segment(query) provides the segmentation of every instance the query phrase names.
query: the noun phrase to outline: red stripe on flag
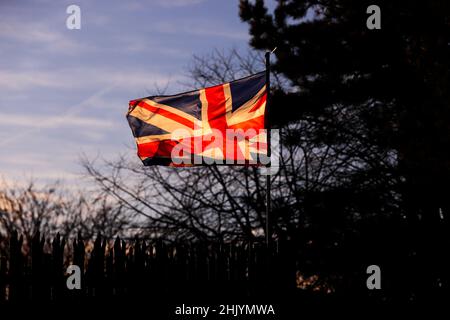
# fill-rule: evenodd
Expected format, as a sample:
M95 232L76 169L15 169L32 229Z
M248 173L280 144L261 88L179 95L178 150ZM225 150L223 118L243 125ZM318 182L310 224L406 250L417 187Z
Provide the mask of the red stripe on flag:
M208 118L211 129L217 129L224 133L227 127L226 118L226 103L224 90L223 85L218 85L210 88L206 88L205 91L206 98L208 102Z
M149 157L149 158L157 156L164 157L171 157L171 153L174 146L179 142L175 141L169 140L164 140L162 141L157 141L145 143L138 144L138 156L142 158L145 157Z

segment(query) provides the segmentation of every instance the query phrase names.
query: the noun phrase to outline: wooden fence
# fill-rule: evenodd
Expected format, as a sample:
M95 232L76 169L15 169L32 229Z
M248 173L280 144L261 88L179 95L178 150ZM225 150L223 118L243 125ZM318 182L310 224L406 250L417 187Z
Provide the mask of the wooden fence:
M107 299L109 302L117 298L169 300L203 298L247 298L264 296L268 293L281 292L289 292L295 289L295 260L290 252L279 243L275 243L270 250L261 243L240 242L230 243L201 243L191 244L185 243L169 244L162 241L145 241L141 240L125 241L118 238L113 241L108 241L99 236L93 241L82 240L80 236L69 243L58 235L50 242L37 234L28 246L29 250L24 253L23 237L15 233L3 242L3 249L0 253L0 304L28 301L41 302L87 301ZM68 290L66 283L68 275L66 271L69 264L79 265L81 272L81 289Z

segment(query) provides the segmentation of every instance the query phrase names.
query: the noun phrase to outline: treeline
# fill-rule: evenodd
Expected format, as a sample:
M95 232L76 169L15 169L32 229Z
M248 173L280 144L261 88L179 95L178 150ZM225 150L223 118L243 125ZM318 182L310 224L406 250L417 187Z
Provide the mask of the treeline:
M252 298L267 294L268 289L286 293L295 291L296 285L295 255L284 252L283 246L277 242L269 249L262 243L256 242L212 243L168 243L163 241L106 239L99 236L93 241L82 239L80 235L72 241L68 241L58 235L51 241L37 233L29 244L24 243L24 238L14 231L10 238L1 240L0 287L0 299L1 303L48 302L69 302L104 301L115 299L147 299L171 301L178 297L184 299L214 297ZM69 264L79 266L81 273L81 288L69 290L67 279L76 273L67 272Z

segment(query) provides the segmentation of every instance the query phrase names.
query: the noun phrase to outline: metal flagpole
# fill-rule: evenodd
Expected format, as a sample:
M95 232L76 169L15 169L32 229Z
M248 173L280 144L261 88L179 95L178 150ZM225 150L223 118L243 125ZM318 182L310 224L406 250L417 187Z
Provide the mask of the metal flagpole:
M270 57L271 53L275 51L276 47L272 52L267 51L265 54L266 74L266 96L265 125L267 132L267 155L270 160L271 154L271 135L270 112ZM271 234L270 224L271 200L271 177L269 173L270 172L266 172L266 228L265 232L266 240L266 245L269 249L270 244ZM270 170L271 160L267 165L268 170Z

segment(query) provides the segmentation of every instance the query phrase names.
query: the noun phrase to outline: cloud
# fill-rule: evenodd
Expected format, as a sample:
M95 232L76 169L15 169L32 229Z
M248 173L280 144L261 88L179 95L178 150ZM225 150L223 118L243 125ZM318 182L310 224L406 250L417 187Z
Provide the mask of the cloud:
M133 139L124 117L129 99L150 95L155 88L169 88L167 94L178 92L186 88L179 82L188 80L183 76L183 69L193 53L203 52L217 45L226 46L230 43L246 42L248 38L236 15L236 0L221 3L224 9L229 5L230 10L209 11L211 2L204 0L145 0L113 1L107 5L81 0L83 26L81 31L70 31L65 28L65 7L50 0L45 0L45 4L12 2L7 6L0 0L0 54L3 58L0 62L0 172L18 178L24 173L43 179L66 177L77 171L76 162L81 151L91 156L99 155L109 158L134 147ZM138 161L134 151L128 151L133 161Z
M198 5L207 1L205 0L150 0L149 2L143 1L130 1L124 2L126 10L133 11L143 10L147 8L152 5L155 5L164 8L177 8Z
M46 87L51 88L63 88L65 85L64 81L60 81L60 77L53 73L41 71L34 70L26 71L18 71L0 70L0 87L2 91L9 90L23 90L35 87L38 88Z
M118 43L121 48L126 48L127 53L137 53L142 54L142 53L155 55L162 56L169 58L188 60L191 56L191 52L184 50L180 50L180 48L175 46L168 46L161 43L156 39L151 41L151 45L147 42L142 41L142 38L138 36L118 34L113 37L114 41Z
M31 115L27 114L0 113L0 126L6 126L23 127L47 129L56 128L61 126L68 127L83 127L100 129L105 128L114 128L114 122L100 118L73 116L74 115L66 116L65 115L59 116L58 115L52 116L41 116L34 114Z
M71 55L75 55L90 50L96 50L93 48L72 39L62 32L50 27L47 23L16 20L3 17L0 20L0 42L12 41L17 44L26 46L27 50L40 51L56 53L62 53ZM63 27L61 30L65 30Z
M111 86L117 86L124 89L131 88L139 88L146 89L155 85L164 86L168 82L181 80L182 76L173 76L156 72L128 69L126 72L115 69L99 68L70 68L54 70L35 70L31 69L19 70L14 70L0 69L0 92L13 91L20 91L34 88L67 89L74 89Z
M156 4L162 7L167 7L165 8L174 7L183 7L188 6L197 5L201 3L205 2L205 0L169 0L171 1L165 0L155 0Z
M65 109L65 112L54 117L46 117L38 121L34 115L30 116L11 116L11 119L4 115L0 117L0 121L4 121L4 124L13 124L20 125L20 123L24 122L26 127L28 124L28 129L7 137L0 140L0 146L4 146L40 131L41 129L52 128L62 125L67 125L69 124L81 126L90 125L92 130L92 124L97 121L96 119L80 118L78 115L83 109L92 104L92 101L94 101L111 90L114 86L109 86L98 91L89 97L80 102Z
M178 20L176 24L164 21L162 22L157 22L154 26L155 30L162 33L173 34L187 34L196 36L219 37L238 40L248 40L248 35L246 32L233 30L225 26L218 25L217 22L209 21L204 22L200 23L197 21L184 20L186 21Z
M77 191L80 186L84 188L88 186L87 182L82 174L74 172L68 172L67 169L62 168L44 169L44 165L38 170L29 169L26 173L22 170L13 170L6 172L0 174L0 187L28 187L30 182L33 182L36 186L41 187L54 183L57 181L61 182L65 189L68 190L72 189ZM34 159L30 158L28 163L24 166L30 167L34 165ZM85 184L80 184L80 182L86 182ZM70 183L75 181L78 183ZM48 168L48 161L47 163L47 168Z
M38 154L30 152L24 152L19 155L17 154L10 154L2 155L1 160L2 166L26 166L33 165L40 166L44 167L44 166L48 165L48 157L45 157L44 154Z

